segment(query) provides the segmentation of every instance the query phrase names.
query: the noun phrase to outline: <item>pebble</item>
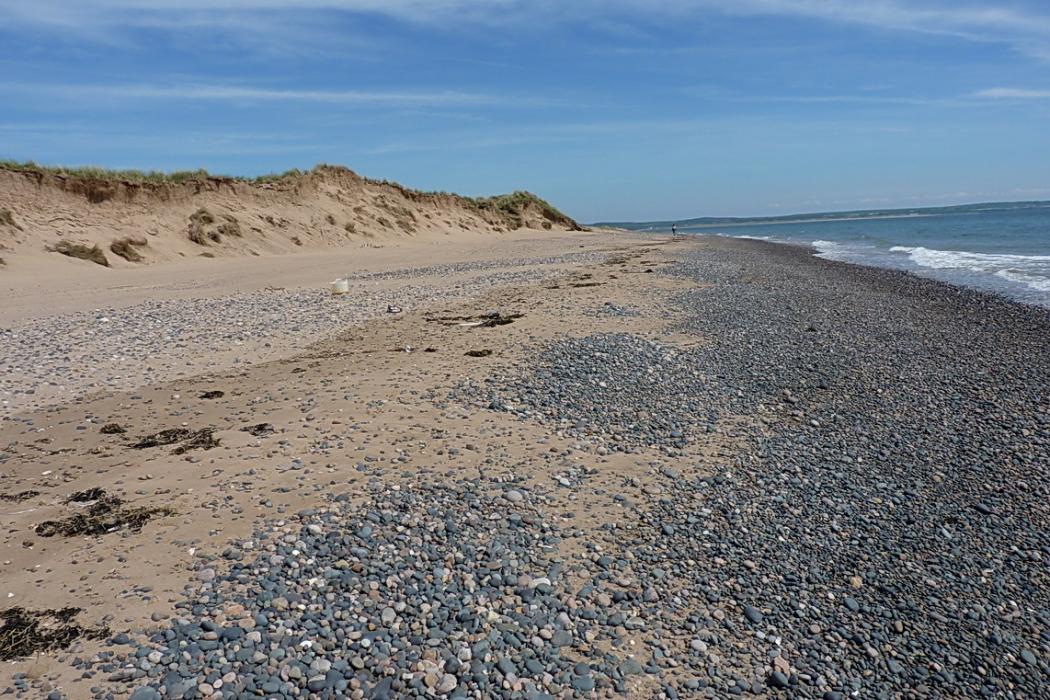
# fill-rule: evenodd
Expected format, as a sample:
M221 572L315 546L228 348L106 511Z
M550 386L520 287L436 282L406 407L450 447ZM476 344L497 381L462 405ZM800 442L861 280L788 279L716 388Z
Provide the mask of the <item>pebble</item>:
M555 255L453 263L350 275L351 294L333 298L326 285L310 289L265 289L227 295L189 299L149 300L123 307L43 317L0 328L0 397L0 415L9 415L105 389L118 391L241 365L241 357L250 350L262 360L277 358L354 325L386 315L390 290L379 290L376 285L392 280L403 281L394 290L399 308L410 309L472 298L499 286L535 283L564 273L554 266L602 261L606 253L582 251ZM433 282L450 276L458 276L456 284Z
M677 261L663 269L690 288L663 302L676 319L668 332L695 337L694 344L672 345L657 334L601 333L546 342L514 368L456 386L450 398L535 423L584 443L648 460L659 482L645 487L639 526L608 528L609 544L634 555L624 569L647 594L638 599L637 618L658 621L661 636L700 640L709 647L704 654L691 642L684 662L719 697L785 687L800 697L1037 697L1046 683L1036 652L1046 641L1014 601L1033 600L1046 558L1045 531L1021 514L1044 513L1050 452L1050 416L1044 408L1050 388L1050 311L904 273L819 260L804 248L708 237L701 251L675 253ZM718 453L706 471L666 476L661 467L681 468L678 456L707 438ZM763 610L744 605L741 626L723 612L729 600L761 600ZM792 659L789 672L752 663L774 651ZM1002 665L1004 652L1019 662ZM731 436L734 448L720 447Z
M559 564L546 559L565 535L528 505L520 491L489 488L485 480L461 481L454 484L415 483L395 490L377 490L365 508L334 500L324 507L301 512L298 520L253 532L252 541L266 543L245 559L228 561L229 569L200 569L208 583L175 605L177 613L166 627L139 644L117 664L131 670L142 656L161 662L166 655L178 659L164 676L160 664L146 676L152 681L136 691L145 699L164 687L200 695L309 697L341 684L362 689L368 697L399 697L422 685L439 695L491 695L494 671L530 696L589 697L599 684L614 687L622 673L639 673L637 663L615 650L619 642L608 620L615 615L624 620L625 629L640 630L647 625L641 617L625 615L634 603L601 577L589 579L585 585L600 590L611 604L600 611L578 605L582 591L563 587ZM521 518L491 517L504 514L510 491L518 492ZM256 623L248 633L231 621L215 623L221 612ZM576 644L576 636L611 646L612 651ZM533 577L520 569L552 572Z
M756 624L762 622L764 617L761 611L754 607L746 604L743 608L744 615L749 621Z
M519 366L455 386L451 398L557 431L595 454L630 454L647 477L622 485L631 509L602 491L618 517L579 538L571 520L544 509L544 490L482 477L437 484L418 479L396 491L369 485L363 506L333 501L285 521L262 524L251 539L264 545L240 558L223 558L176 603L176 614L145 640L114 636L113 656L95 669L149 700L164 687L199 693L204 685L228 697L405 697L418 696L560 698L629 695L628 679L644 674L656 694L719 697L771 694L795 697L1039 697L1045 685L1040 618L1045 596L1037 585L1045 565L1045 533L1031 518L1045 509L1050 423L1044 404L1050 388L1050 313L902 273L816 260L807 249L717 238L667 268L686 288L663 301L677 319L670 331L699 340L685 346L628 332L557 339L529 351ZM679 457L708 439L712 456L698 469ZM242 607L257 639L222 616L232 602ZM566 562L551 560L568 540L585 553ZM152 661L155 652L175 660L165 668Z

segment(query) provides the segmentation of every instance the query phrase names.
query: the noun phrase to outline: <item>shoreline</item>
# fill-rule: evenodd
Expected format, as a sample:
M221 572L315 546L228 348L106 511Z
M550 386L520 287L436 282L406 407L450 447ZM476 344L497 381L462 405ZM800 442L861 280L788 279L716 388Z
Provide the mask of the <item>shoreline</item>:
M701 236L712 236L725 239L763 243L807 250L815 257L828 261L857 267L870 268L886 272L898 273L946 285L962 290L970 291L994 297L1007 302L1050 312L1050 297L1042 302L1023 299L1017 296L1021 292L1016 290L1011 293L1005 289L995 289L986 285L967 284L949 279L937 278L934 274L951 268L925 267L917 264L917 269L879 265L866 262L862 262L825 257L828 253L822 251L813 243L768 240L760 238L731 236L718 233L699 234ZM993 252L987 255L1000 255ZM1025 285L1026 289L1031 290L1029 286Z
M964 292L973 293L983 296L990 297L1000 302L1012 305L1017 305L1050 315L1050 307L1011 297L1006 292L967 285L922 274L919 271L901 268L886 267L858 262L819 257L821 251L811 244L794 243L781 241L765 241L753 239L736 239L740 240L751 240L757 243L767 243L801 249L809 251L812 256L830 262L854 267L867 268L881 272L898 274L952 288Z
M225 688L259 693L338 691L350 696L542 693L560 697L769 695L836 698L930 692L967 696L988 689L1035 695L1046 676L1046 659L1036 621L1048 605L1044 567L1050 383L1050 311L902 271L818 259L804 246L710 236L671 241L646 234L560 235L557 252L540 240L531 256L458 253L461 276L392 267L388 289L417 289L418 301L397 314L325 321L341 331L327 338L287 330L280 357L202 370L0 418L2 495L34 494L2 503L8 604L35 610L77 605L84 627L108 626L107 637L5 665L0 684L22 697L98 698L135 689L141 699L168 683L217 699ZM130 506L173 508L132 529L85 537L42 537L33 528L84 508L64 498L98 487ZM209 447L129 447L146 434L177 428L208 431L218 443ZM428 565L398 552L403 536L419 537ZM333 532L349 539L336 560L325 540ZM346 636L330 639L312 632L323 621ZM437 527L425 504L439 504L448 524ZM390 583L389 575L419 569L421 578ZM331 595L354 614L334 616ZM434 600L453 610L452 618L437 616ZM480 543L497 556L468 554ZM412 641L437 630L433 645ZM99 433L113 422L127 433Z

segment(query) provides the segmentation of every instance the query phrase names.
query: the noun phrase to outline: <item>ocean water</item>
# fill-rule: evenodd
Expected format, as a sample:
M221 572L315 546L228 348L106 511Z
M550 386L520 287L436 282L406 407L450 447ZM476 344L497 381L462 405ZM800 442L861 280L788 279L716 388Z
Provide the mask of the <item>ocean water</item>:
M754 223L708 224L679 227L679 233L704 233L812 245L820 258L905 270L939 280L1001 294L1022 302L1050 308L1050 202L1035 203L996 205L976 205L952 211L894 213L862 212L858 218L822 218L818 220Z

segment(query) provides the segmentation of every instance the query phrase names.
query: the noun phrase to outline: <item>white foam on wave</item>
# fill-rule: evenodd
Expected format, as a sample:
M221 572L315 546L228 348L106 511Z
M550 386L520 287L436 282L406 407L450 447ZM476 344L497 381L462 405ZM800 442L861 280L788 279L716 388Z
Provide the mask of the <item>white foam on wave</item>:
M978 253L963 251L951 251L931 249L919 247L892 246L889 251L907 253L913 262L924 267L940 269L962 268L982 272L991 272L1006 266L1024 265L1031 263L1050 263L1050 256Z
M1023 284L1034 290L1045 292L1050 292L1050 277L1046 277L1028 274L1014 270L1005 269L995 272L996 276L1012 282Z
M772 241L775 239L771 236L756 236L743 234L739 235L728 234L726 233L717 233L716 235L729 238L751 240L768 241Z
M845 261L849 259L851 250L848 246L834 241L816 240L810 244L818 251L816 257L832 260Z
M1050 255L1028 255L939 250L919 247L893 246L889 251L907 254L911 262L921 267L932 269L957 269L980 273L991 274L1003 279L1040 291L1050 291Z

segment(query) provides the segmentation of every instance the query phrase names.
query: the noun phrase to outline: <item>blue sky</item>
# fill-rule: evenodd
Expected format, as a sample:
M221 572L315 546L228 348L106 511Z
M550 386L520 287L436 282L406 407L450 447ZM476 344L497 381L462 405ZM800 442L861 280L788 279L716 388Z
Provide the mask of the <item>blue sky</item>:
M204 167L216 173L251 175L330 161L414 187L482 194L530 188L584 221L769 214L991 200L1050 199L1050 4L1044 0L976 2L957 0L95 0L4 0L0 5L0 82L6 97L0 119L0 157L59 164L171 170Z

